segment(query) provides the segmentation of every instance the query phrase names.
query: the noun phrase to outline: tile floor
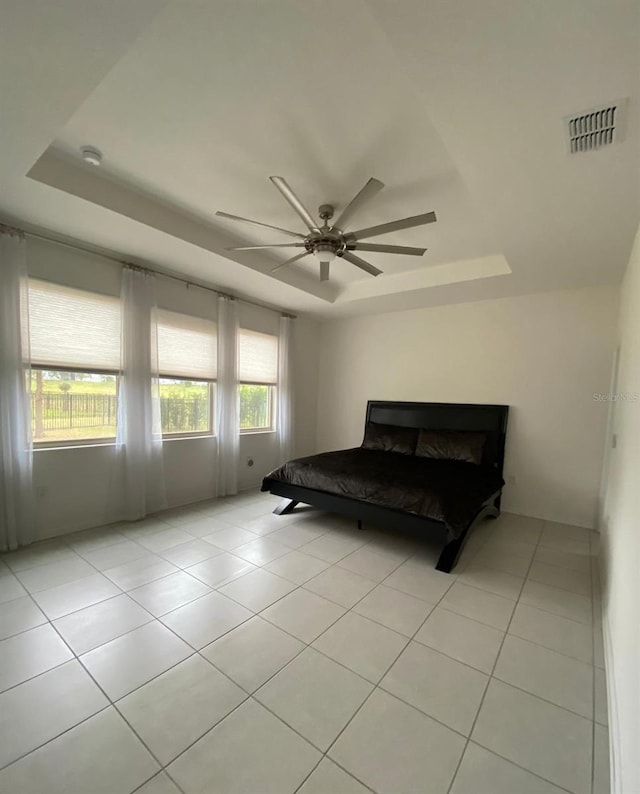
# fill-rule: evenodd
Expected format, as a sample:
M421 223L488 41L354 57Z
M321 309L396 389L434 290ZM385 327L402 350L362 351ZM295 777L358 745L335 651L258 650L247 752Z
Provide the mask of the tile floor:
M475 532L454 575L434 571L437 549L426 542L372 529L357 531L353 522L308 509L286 516L272 516L275 498L256 492L167 512L144 521L87 531L46 542L0 557L0 790L12 794L176 794L365 794L606 794L608 790L608 734L598 587L595 568L596 535L583 529L510 515L485 523Z

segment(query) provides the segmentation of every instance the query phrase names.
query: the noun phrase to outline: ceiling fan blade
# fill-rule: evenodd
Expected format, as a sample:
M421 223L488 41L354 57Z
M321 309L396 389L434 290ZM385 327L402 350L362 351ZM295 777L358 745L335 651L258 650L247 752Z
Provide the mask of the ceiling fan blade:
M298 254L273 268L272 268L270 272L276 272L282 268L287 266L306 256L310 255L310 252L306 251L304 253Z
M437 219L434 212L430 212L425 214L415 216L371 227L351 232L344 235L347 240L358 240L389 233L403 229L410 228L435 222Z
M257 221L234 215L226 213L218 210L215 215L233 220L251 224L271 229L296 238L304 239L305 235Z
M284 247L296 247L300 248L305 246L304 241L299 243L268 244L262 245L236 246L232 247L226 247L225 250L231 251L252 250L273 248Z
M345 208L339 217L335 222L333 226L343 230L348 219L363 205L385 186L382 182L374 178L370 178L364 186Z
M321 282L329 280L330 262L326 261L320 261L320 280Z
M428 250L424 248L404 246L374 244L368 243L362 243L357 240L352 243L348 243L348 250L365 251L383 253L402 254L418 256L422 256Z
M319 231L319 227L301 201L297 197L283 177L275 176L271 176L270 179L286 200L290 204L294 210L301 218L310 231Z
M343 258L361 269L374 276L380 275L383 271L380 270L354 254L350 251L346 250L342 255Z

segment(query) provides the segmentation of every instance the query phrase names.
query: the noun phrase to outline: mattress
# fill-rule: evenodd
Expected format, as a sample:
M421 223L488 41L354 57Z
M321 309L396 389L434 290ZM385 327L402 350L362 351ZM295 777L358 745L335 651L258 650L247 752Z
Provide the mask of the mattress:
M292 460L271 472L263 481L263 490L269 490L272 482L284 483L365 502L445 523L450 539L459 537L485 503L502 488L505 482L494 467L456 461L438 460L358 447Z

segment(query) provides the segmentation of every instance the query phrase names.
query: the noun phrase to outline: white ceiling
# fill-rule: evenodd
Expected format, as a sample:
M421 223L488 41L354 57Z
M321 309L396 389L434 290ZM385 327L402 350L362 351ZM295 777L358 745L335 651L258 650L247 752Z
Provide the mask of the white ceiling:
M528 0L402 0L402 4L379 0L248 0L211 3L146 0L95 4L98 13L86 14L86 0L1 0L0 75L2 127L0 215L288 309L329 316L399 309L619 281L638 220L640 13L636 0L564 0L560 3L533 4ZM313 264L269 272L286 255L225 251L227 245L287 241L275 233L214 217L217 209L303 232L300 221L267 179L271 174L284 175L313 213L321 202L344 206L371 175L387 185L352 221L359 228L435 209L438 223L381 237L374 241L428 247L424 258L371 254L364 257L384 271L376 280L340 260L333 266L331 282L320 284ZM568 156L562 117L622 97L629 97L626 141L596 152ZM89 142L105 152L104 166L92 169L79 159L79 147Z

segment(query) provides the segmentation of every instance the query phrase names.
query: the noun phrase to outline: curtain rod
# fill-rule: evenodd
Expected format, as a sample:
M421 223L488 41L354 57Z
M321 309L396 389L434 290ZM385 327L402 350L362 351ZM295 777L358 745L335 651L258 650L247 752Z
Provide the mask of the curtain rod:
M70 243L39 233L19 229L15 227L8 227L26 236L50 242L107 259L123 266L134 267L161 277L182 283L189 287L194 287L208 291L220 296L272 311L290 319L297 319L297 315L282 310L274 309L261 303L236 296L218 289L159 270L129 262L112 255L99 252L75 243Z

